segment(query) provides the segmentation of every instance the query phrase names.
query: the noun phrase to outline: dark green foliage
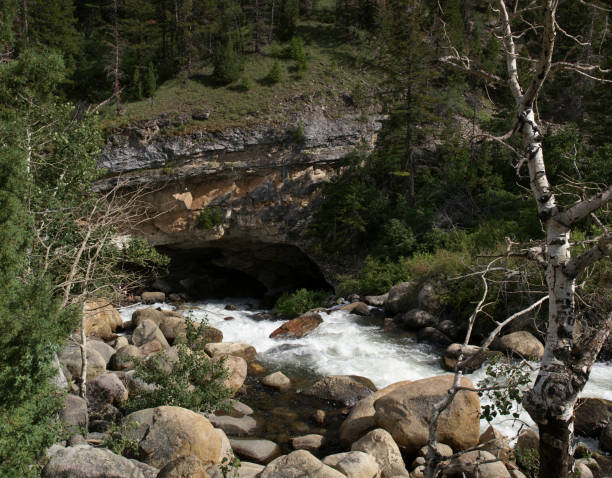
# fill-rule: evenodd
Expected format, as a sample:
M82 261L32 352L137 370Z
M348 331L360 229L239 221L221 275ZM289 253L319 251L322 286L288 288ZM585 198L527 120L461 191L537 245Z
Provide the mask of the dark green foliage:
M148 268L152 266L159 267L164 267L168 265L170 261L168 257L161 254L142 237L137 237L131 239L123 252L123 262L134 264L143 268Z
M153 96L157 87L156 73L152 62L150 62L148 66L147 71L144 91L146 96L149 97Z
M280 62L277 60L275 60L270 70L264 79L265 83L272 85L279 83L282 79L282 72Z
M242 65L240 57L234 48L233 41L229 38L228 40L220 44L215 52L214 61L214 68L213 77L220 85L225 85L237 80L239 78L242 71Z
M223 224L223 212L220 206L210 206L203 209L198 215L195 220L195 228L201 230L210 230L219 225Z
M143 97L143 86L140 74L140 70L137 66L134 70L132 81L132 85L133 97L137 100L141 100Z
M230 397L232 393L223 383L229 375L224 366L224 360L216 361L211 359L204 350L206 343L202 338L206 336L206 321L197 324L187 317L186 322L186 335L182 340L179 336L175 345L179 360L175 362L169 360L167 355L163 352L153 355L145 361L137 364L136 375L147 383L155 386L155 390L140 390L129 402L127 406L128 410L137 410L165 405L183 407L199 412L211 412L223 408L222 400Z
M307 69L307 57L306 53L304 49L303 40L299 37L293 37L290 44L289 48L290 58L294 60L296 64L296 72L302 72Z
M280 4L280 8L277 33L278 38L282 41L287 41L291 39L295 33L299 14L299 4L298 0L282 0Z
M276 302L273 309L274 313L289 319L296 317L306 312L311 309L323 306L325 300L329 294L324 291L313 291L305 289L300 289L291 293L285 292Z

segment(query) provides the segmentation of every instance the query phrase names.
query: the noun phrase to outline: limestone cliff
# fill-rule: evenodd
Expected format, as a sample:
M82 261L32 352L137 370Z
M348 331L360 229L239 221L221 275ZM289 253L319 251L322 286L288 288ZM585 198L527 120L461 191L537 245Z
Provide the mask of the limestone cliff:
M322 185L338 173L341 159L361 144L373 147L383 116L374 114L366 118L352 110L328 116L322 107L306 113L289 124L266 126L259 128L230 128L220 131L195 131L180 135L166 133L168 121L153 120L143 124L130 126L109 136L100 164L110 173L99 187L106 188L119 181L126 186L148 185L152 190L148 197L156 212L153 219L139 227L138 234L144 234L152 244L177 249L212 248L235 252L215 259L217 264L231 262L231 267L255 277L266 285L268 291L283 289L283 279L267 280L261 270L262 262L246 260L244 252L251 251L250 256L265 256L264 262L273 259L276 254L270 246L295 246L308 254L304 232L319 199ZM277 247L279 261L286 262L290 257L283 257ZM236 259L238 251L242 258Z

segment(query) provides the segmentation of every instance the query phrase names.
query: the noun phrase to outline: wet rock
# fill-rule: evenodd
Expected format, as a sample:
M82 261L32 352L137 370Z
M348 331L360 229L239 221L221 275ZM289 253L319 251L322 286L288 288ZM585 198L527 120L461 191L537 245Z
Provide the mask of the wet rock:
M109 368L112 370L130 370L134 368L136 363L135 360L143 360L144 356L140 349L133 345L127 345L117 350L109 362Z
M351 375L338 375L327 377L317 382L302 392L306 395L325 400L330 400L342 403L348 406L353 406L360 400L370 395L377 390L376 386L366 377Z
M382 474L382 478L390 478L398 476L408 477L409 475L400 451L398 446L388 432L382 429L375 429L368 433L359 440L352 444L351 451L360 451L371 455L376 461L380 468Z
M216 464L220 462L222 443L219 435L212 426L210 421L201 415L179 407L163 406L137 411L127 416L124 420L126 424L126 437L137 441L142 461L150 465L161 468L173 460L182 456L193 455L206 464ZM134 424L135 428L129 424Z
M249 375L254 375L256 376L261 375L267 371L265 369L260 363L256 362L252 362L248 363L248 369L247 371Z
M150 304L158 302L165 302L166 296L167 295L163 292L159 291L156 291L152 292L144 292L141 294L141 298L142 302L146 304Z
M341 442L348 444L357 440L367 432L377 427L375 417L376 411L374 407L375 401L381 398L397 388L411 382L409 381L402 381L390 385L362 399L351 409L350 413L341 426L339 431L339 435Z
M233 311L237 310L236 306L232 304L228 304L223 308L226 310Z
M495 461L497 457L486 451L470 451L452 460L450 464L444 468L444 474L449 478L512 478L503 463L499 461Z
M206 468L206 465L194 455L185 455L171 461L162 468L156 478L209 478Z
M240 457L248 460L252 460L258 463L267 464L275 458L281 455L281 449L277 444L269 440L257 439L247 439L231 438L230 441L232 448L236 454Z
M62 478L77 477L100 478L146 478L157 475L158 469L147 467L150 473L144 475L142 467L128 459L113 453L109 450L104 448L95 448L88 445L79 445L61 449L54 453L40 475L44 478Z
M600 433L608 424L612 423L612 401L596 398L579 398L575 407L575 421L574 425L576 434L595 438L599 437Z
M403 282L392 287L384 304L384 310L388 315L393 316L399 313L408 311L414 298L416 286L416 282Z
M249 344L237 342L223 342L219 343L207 343L204 350L211 356L226 355L230 355L240 357L248 362L252 362L257 357L257 352L255 348Z
M415 454L428 441L428 420L432 407L446 396L453 381L453 375L445 375L411 382L400 387L376 401L374 405L376 412L375 418L378 426L390 432L398 445L409 454ZM438 426L438 441L447 444L457 451L469 448L477 444L480 434L479 420L480 402L477 394L473 392L460 391L447 409L441 414ZM474 388L471 380L462 377L461 386Z
M169 344L158 326L152 320L143 320L135 329L132 336L132 341L135 346L141 346L154 340L158 341L164 349L169 348Z
M321 324L323 320L319 314L313 314L309 315L303 315L286 322L270 334L270 338L299 338L309 334Z
M282 391L289 389L291 385L291 380L287 377L281 372L277 370L277 372L270 374L266 376L262 379L262 384Z
M363 316L370 316L370 311L368 307L365 303L361 302L355 302L342 306L341 309L348 312L352 314Z
M381 478L381 471L379 465L372 456L360 451L347 452L330 455L323 459L323 463L341 472L348 478Z
M345 475L324 464L306 450L298 450L286 455L280 456L267 465L258 478L298 478L302 477L317 478L346 478Z
M516 355L523 358L535 358L539 360L542 358L544 351L544 346L539 340L530 333L526 331L518 331L501 337L494 341L492 348L509 354Z
M319 450L325 443L325 437L321 435L317 434L310 434L302 436L292 438L292 445L295 450L303 449L311 452L315 452Z
M257 422L251 417L246 415L242 417L235 417L224 415L219 416L212 414L206 415L214 427L223 430L229 437L244 437L253 436L257 430Z
M255 412L251 407L237 400L233 399L228 399L223 402L230 408L230 415L236 417L241 417L247 415L251 415Z

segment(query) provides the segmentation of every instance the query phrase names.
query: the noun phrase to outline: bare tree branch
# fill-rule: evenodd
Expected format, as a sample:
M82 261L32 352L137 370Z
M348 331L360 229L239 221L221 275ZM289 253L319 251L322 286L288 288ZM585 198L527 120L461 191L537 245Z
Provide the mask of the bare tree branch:
M612 185L605 190L601 191L587 199L579 202L562 212L555 215L553 219L561 224L568 227L574 224L600 208L612 200Z

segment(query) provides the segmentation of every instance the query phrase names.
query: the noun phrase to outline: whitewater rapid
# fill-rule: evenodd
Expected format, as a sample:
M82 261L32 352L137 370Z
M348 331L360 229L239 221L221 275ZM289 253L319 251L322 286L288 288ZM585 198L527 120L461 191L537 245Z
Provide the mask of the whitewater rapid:
M228 299L221 301L209 301L190 304L183 313L198 321L207 320L210 325L223 331L224 342L243 342L254 346L258 353L258 359L270 372L281 370L289 375L297 370L318 376L337 375L358 375L367 377L379 388L404 380L415 380L449 373L440 368L439 361L439 350L428 344L420 343L409 337L397 337L383 331L379 324L374 324L341 310L321 314L324 322L310 334L298 340L269 338L270 333L282 324L285 320L261 320L256 317L258 313L266 311L254 309L255 301ZM590 378L581 396L597 397L612 400L612 363L597 363L593 366ZM508 437L514 436L522 424L534 425L526 412L521 411L520 421L498 416L492 423ZM130 318L133 311L145 305L134 305L120 310L125 321ZM481 369L467 376L475 383L485 377L485 371ZM237 310L225 310L227 303L233 304ZM151 307L173 308L165 304L155 304ZM482 429L489 425L482 419Z

